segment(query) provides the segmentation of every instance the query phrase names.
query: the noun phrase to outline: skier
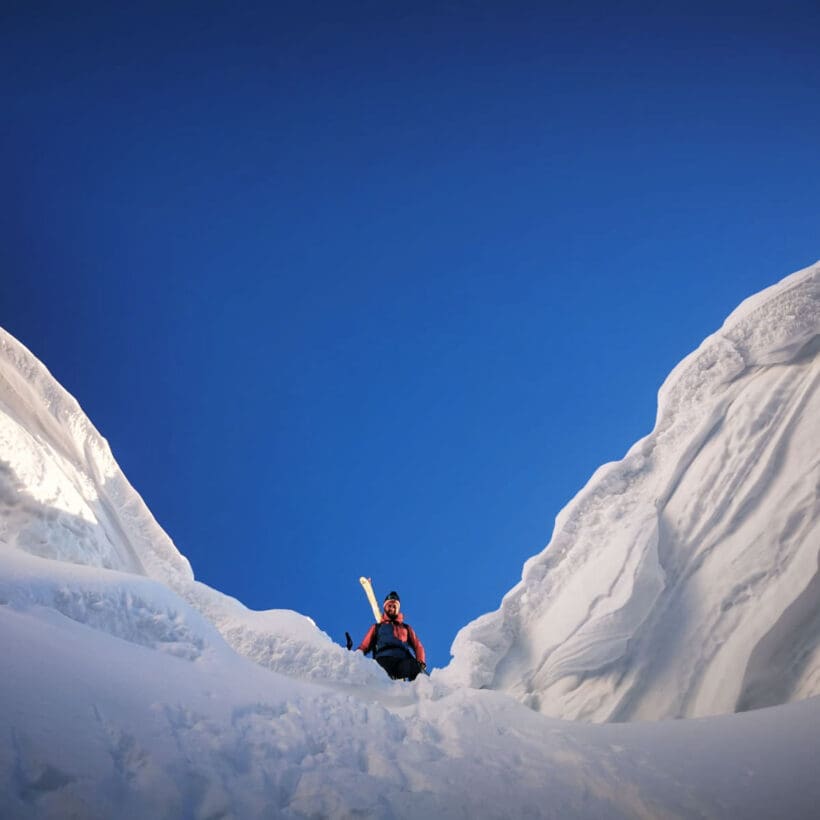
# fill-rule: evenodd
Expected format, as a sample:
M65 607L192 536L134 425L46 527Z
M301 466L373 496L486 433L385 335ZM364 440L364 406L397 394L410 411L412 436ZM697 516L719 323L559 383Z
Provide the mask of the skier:
M381 621L372 625L357 649L365 654L372 652L374 658L392 679L414 680L420 672L426 671L425 649L412 627L404 623L403 615L400 611L400 598L396 591L390 591L384 601Z

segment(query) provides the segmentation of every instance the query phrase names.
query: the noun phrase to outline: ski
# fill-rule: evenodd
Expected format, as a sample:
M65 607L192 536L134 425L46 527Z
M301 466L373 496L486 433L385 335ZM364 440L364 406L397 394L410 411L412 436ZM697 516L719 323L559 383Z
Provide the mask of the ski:
M381 613L373 589L371 579L361 576L359 580L370 604L374 616L377 623L381 621Z

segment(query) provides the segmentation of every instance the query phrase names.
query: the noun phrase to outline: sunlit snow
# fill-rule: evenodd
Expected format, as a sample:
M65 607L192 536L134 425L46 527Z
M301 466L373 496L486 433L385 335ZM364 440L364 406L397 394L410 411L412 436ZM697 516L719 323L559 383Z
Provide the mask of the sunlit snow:
M818 551L820 265L815 265L748 299L669 376L661 391L656 429L617 463L603 466L558 517L549 547L526 563L521 583L506 595L499 609L464 627L455 640L451 665L411 684L389 681L373 662L336 645L305 616L289 611L256 612L195 580L189 566L118 468L107 445L74 401L24 347L0 330L0 651L0 816L17 818L416 817L811 817L820 801L820 587Z
M575 499L559 514L550 545L525 565L522 582L506 596L498 612L483 617L458 633L447 678L452 682L507 691L546 715L599 721L691 717L734 712L820 694L820 582L818 578L820 449L818 334L820 327L820 272L817 266L797 273L743 303L716 332L674 370L661 389L656 430L634 445L623 461L601 467Z

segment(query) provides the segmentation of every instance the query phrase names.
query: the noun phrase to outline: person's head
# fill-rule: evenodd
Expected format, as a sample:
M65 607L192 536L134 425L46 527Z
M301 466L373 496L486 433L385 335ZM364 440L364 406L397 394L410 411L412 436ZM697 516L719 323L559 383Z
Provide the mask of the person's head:
M394 591L389 592L384 601L383 608L384 613L391 619L395 619L399 613L400 607L400 601L398 593Z

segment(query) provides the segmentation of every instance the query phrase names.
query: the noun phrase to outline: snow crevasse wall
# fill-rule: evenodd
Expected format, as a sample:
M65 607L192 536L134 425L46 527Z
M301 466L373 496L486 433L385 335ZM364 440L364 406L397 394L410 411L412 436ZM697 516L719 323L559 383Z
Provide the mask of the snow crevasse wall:
M226 643L235 651L272 670L300 678L365 683L377 676L369 664L334 644L309 618L288 610L251 611L236 600L194 580L193 571L118 466L108 445L72 396L62 388L41 362L18 341L0 328L0 601L22 609L41 605L92 628L192 660L210 648L224 652Z
M7 545L44 557L80 564L145 575L166 583L194 577L189 563L178 551L117 465L108 445L74 399L24 346L0 329L0 502L3 508L0 536Z
M694 717L760 707L820 694L820 504L817 497L820 480L820 345L820 262L745 300L716 332L675 368L661 388L654 432L634 445L622 461L602 466L557 518L552 538L545 549L525 563L521 582L505 596L499 609L467 625L455 638L445 679L454 684L507 691L535 709L551 716L599 721Z

